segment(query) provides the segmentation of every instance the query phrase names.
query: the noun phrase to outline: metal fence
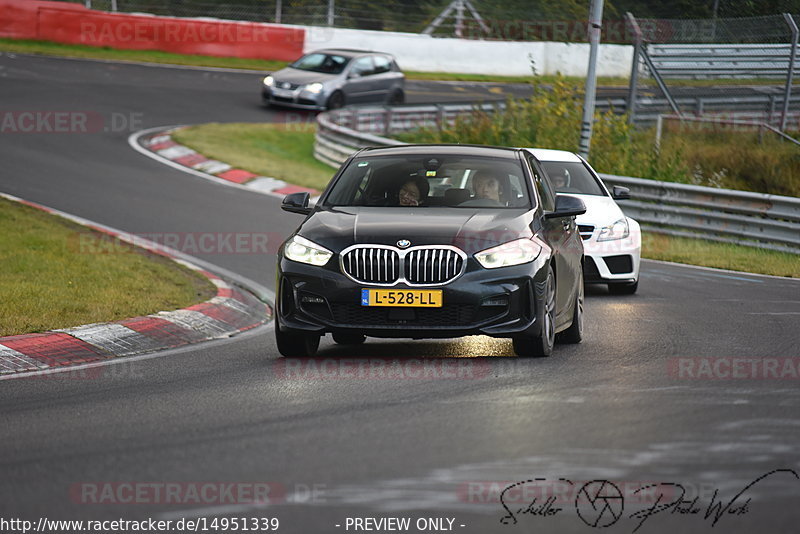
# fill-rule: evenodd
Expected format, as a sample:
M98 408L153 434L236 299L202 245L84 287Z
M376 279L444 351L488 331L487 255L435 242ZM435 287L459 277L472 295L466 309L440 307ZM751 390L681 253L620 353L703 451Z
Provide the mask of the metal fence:
M608 186L619 185L631 188L632 200L620 201L620 205L626 214L638 220L646 231L748 245L763 248L800 254L800 199L780 196L602 174L602 178ZM471 112L473 106L417 106L407 107L352 108L319 114L314 154L317 159L335 167L339 166L351 154L362 147L400 145L401 141L377 135L412 130L420 126L433 127L446 121L450 123L460 113Z

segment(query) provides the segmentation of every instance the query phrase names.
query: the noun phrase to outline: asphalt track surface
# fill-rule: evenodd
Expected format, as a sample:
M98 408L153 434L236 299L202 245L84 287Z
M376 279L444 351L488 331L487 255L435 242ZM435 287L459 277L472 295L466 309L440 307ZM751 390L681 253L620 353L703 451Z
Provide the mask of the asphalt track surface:
M297 362L279 359L269 325L236 337L92 369L79 376L69 373L0 382L0 518L126 519L236 516L280 518L282 532L344 532L351 517L450 517L458 532L591 532L585 521L623 516L605 532L632 532L638 523L628 515L638 508L630 489L658 481L682 484L701 514L662 513L648 519L637 532L795 532L800 518L800 480L787 471L769 475L736 500L732 508L752 499L740 515L726 514L714 528L703 516L716 488L725 504L757 477L776 469L800 470L800 390L796 379L687 379L669 372L677 358L799 358L800 282L644 261L638 295L615 297L600 288L587 291L585 343L558 347L553 357L541 360L515 359L509 342L479 337L448 341L371 340L357 349L341 348L324 339L316 363L392 359L460 364L458 378L319 378L319 374L290 371ZM132 130L165 125L229 121L278 121L287 115L259 107L257 75L2 55L0 59L0 106L5 111L88 111L119 122L113 129L91 133L3 133L0 137L0 190L130 232L269 232L286 236L301 218L279 210L279 199L217 185L159 164L131 150L126 141ZM173 503L150 495L136 503L91 504L74 490L118 482L192 484L209 481L228 483L270 482L274 499L267 505L210 501ZM593 507L577 493L550 504L563 510L551 516L516 514L517 524L501 524L505 511L486 489L542 477L546 488L562 477L578 487L597 478L614 482L626 495L624 514L610 492ZM272 288L274 284L274 257L261 254L207 254L200 257ZM675 500L676 486L661 486L662 502ZM511 500L511 509L525 508L530 499ZM535 506L544 505L548 492L543 489ZM130 117L133 124L120 127L121 117Z

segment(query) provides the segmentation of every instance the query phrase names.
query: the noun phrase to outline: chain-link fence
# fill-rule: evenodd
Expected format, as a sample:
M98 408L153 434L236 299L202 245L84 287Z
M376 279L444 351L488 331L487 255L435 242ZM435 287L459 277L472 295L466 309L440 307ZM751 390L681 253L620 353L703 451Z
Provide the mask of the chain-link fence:
M792 15L778 15L742 18L727 18L699 20L638 19L628 13L628 23L634 47L634 57L626 106L631 121L655 122L661 114L690 115L720 118L720 127L726 127L724 121L751 121L762 122L783 130L797 128L797 113L800 109L800 100L793 88L793 74L797 69L797 29ZM738 81L738 85L715 85L714 80L731 79Z

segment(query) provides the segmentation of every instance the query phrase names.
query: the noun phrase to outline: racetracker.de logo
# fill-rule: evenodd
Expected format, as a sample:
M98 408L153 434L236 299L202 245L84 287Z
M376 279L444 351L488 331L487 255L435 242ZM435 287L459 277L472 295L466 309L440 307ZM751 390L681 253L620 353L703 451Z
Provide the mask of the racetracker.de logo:
M676 379L701 380L742 379L792 379L797 380L800 376L800 357L679 357L668 360L667 364L669 376Z
M148 504L193 505L270 504L286 502L286 490L282 484L273 482L81 482L72 484L69 488L71 502L78 504Z
M292 380L320 379L324 380L347 379L408 380L465 380L486 378L490 372L490 364L486 360L473 358L433 359L395 358L329 358L283 359L273 362L273 371L278 378Z
M96 111L70 110L0 110L0 134L39 134L44 133L71 134L118 133L139 131L142 127L143 121L142 113L138 112L127 113L119 112L113 112L106 115Z

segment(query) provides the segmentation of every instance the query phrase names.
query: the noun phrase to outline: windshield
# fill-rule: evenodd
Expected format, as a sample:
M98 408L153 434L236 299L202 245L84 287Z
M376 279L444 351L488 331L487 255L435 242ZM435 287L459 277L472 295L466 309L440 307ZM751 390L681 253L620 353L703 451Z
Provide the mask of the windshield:
M302 57L289 66L295 69L331 74L338 74L342 72L347 64L350 58L339 55L334 55L319 53L312 53Z
M329 206L380 206L404 208L442 206L472 208L513 208L530 207L529 195L521 165L513 160L474 156L428 154L430 155L362 157L352 160L335 184L323 204Z
M605 196L605 192L595 178L582 162L561 162L543 161L542 164L557 193L564 193Z

